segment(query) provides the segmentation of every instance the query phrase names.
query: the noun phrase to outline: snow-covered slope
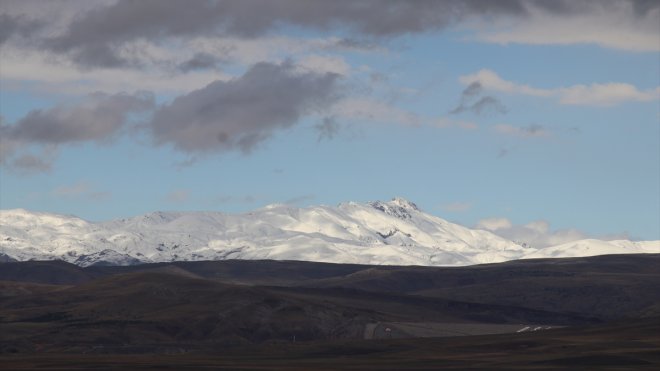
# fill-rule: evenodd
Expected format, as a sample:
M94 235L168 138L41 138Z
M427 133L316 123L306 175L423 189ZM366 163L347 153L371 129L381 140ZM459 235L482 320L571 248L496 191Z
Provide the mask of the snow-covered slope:
M660 253L660 241L634 241L624 240L606 241L591 239L584 239L563 244L539 249L532 253L526 255L525 258L544 258L567 257L579 257L609 254L618 254L627 253L631 254L646 253Z
M530 257L580 256L617 253L660 252L660 242L601 241L589 240L543 249L526 248L486 231L470 229L422 212L415 204L399 197L388 202L346 203L336 207L322 206L299 208L283 205L272 205L244 214L232 215L214 212L156 212L132 218L100 223L91 223L75 217L33 212L19 209L0 211L0 254L16 260L45 259L60 259L84 266L95 264L128 264L182 260L255 259L300 260L345 263L406 265L462 265L497 262Z

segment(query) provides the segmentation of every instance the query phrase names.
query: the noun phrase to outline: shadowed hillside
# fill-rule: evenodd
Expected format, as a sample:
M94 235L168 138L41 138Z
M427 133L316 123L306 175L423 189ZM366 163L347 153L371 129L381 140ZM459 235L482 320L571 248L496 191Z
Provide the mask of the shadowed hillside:
M657 359L643 347L656 341L642 326L657 327L660 304L660 255L614 255L589 258L534 260L455 268L361 266L287 261L219 261L163 263L123 267L101 266L82 268L63 262L16 262L0 264L0 354L11 355L17 366L31 364L16 354L35 354L37 364L44 354L56 355L54 364L73 354L97 354L92 358L79 360L81 367L90 359L109 363L101 354L141 355L182 353L192 363L215 360L229 366L260 349L253 366L257 367L261 361L275 365L296 353L302 357L301 369L320 366L331 355L346 355L364 367L379 353L395 357L400 361L429 366L438 353L465 366L471 346L476 346L475 360L515 365L492 354L505 351L520 355L523 364L549 368L574 360L592 366L602 361L568 351L562 344L589 344L589 352L602 353L609 347L621 347L619 343L598 338L611 331L622 331L621 336L640 336L633 355L610 355L609 361L625 364L653 364ZM399 339L420 336L456 336L467 335L450 343L439 339ZM520 352L526 348L549 353L557 357L523 356ZM159 364L155 359L143 358L145 364ZM391 341L361 339L392 337ZM503 333L486 337L473 335ZM230 354L221 349L236 349ZM122 358L131 362L140 358Z
M606 320L658 313L657 306L660 301L660 254L610 255L585 258L524 260L466 267L366 266L290 261L248 261L240 260L161 263L122 267L110 266L81 268L71 264L57 261L5 263L0 270L0 280L73 285L112 275L136 272L157 272L196 278L202 278L230 284L290 287L325 288L345 288L365 291L450 299L459 301L530 308L554 312L569 313Z

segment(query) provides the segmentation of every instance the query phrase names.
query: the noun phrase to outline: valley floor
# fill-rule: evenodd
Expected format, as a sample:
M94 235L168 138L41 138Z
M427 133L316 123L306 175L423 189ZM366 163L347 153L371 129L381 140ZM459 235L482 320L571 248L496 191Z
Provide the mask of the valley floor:
M641 320L622 321L604 325L559 329L532 333L442 338L347 341L328 341L243 347L235 349L200 350L178 354L47 354L41 353L9 355L0 356L1 369L32 370L132 369L175 369L304 370L390 370L515 369L535 370L556 369L606 369L619 370L660 369L660 317Z

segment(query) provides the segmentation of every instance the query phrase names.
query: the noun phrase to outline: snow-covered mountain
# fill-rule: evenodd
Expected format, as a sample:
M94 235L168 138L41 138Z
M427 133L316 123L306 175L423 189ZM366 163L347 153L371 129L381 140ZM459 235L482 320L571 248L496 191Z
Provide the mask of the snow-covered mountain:
M20 209L0 211L0 254L7 260L60 259L83 266L95 264L112 264L127 265L142 262L164 262L178 260L263 259L318 261L341 263L448 266L498 262L524 258L583 256L618 253L660 253L660 241L643 242L583 240L541 249L528 248L483 230L473 230L422 212L415 204L400 197L388 202L344 203L336 207L322 206L299 208L286 205L271 205L248 213L232 215L216 212L156 212L132 218L99 223L91 223L76 217L29 211Z

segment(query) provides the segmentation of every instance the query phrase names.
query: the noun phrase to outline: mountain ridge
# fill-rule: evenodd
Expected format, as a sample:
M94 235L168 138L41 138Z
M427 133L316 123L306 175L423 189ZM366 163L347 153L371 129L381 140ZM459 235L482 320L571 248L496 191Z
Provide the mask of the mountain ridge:
M126 265L155 262L242 259L294 260L359 264L448 266L493 263L526 258L570 257L624 253L647 253L660 252L660 241L615 241L581 240L544 248L526 247L485 230L471 229L423 212L415 203L396 196L392 201L354 202L342 203L337 206L312 206L304 208L275 204L241 214L230 214L219 212L154 212L133 217L101 222L89 222L77 217L17 209L0 211L0 255L6 260L48 260L59 259L82 266L98 264Z

